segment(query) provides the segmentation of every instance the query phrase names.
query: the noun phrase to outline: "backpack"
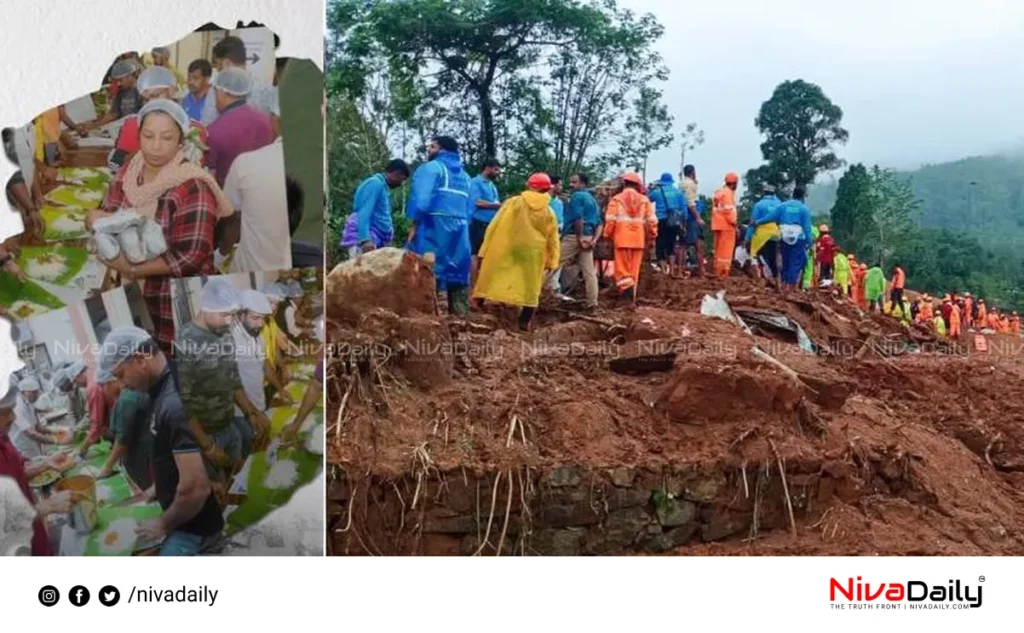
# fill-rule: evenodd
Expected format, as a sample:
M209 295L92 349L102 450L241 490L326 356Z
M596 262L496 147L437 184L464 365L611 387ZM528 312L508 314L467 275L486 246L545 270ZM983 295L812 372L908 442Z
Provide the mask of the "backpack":
M666 222L667 226L679 227L682 223L682 211L671 207L668 202L667 197L661 184L659 184L654 187L660 192L666 207L668 208L668 212Z

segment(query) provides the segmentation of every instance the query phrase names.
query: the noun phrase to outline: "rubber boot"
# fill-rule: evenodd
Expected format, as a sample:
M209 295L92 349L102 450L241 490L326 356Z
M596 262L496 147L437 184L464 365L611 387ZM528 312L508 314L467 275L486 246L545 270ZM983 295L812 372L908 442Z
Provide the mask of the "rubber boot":
M449 313L463 318L469 315L469 297L468 286L460 285L448 284L447 292L448 306Z

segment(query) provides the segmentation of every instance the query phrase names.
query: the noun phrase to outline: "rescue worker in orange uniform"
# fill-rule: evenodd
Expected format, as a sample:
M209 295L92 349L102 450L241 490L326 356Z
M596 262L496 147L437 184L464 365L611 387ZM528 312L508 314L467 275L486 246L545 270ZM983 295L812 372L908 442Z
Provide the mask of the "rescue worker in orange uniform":
M1010 333L1010 322L1008 318L1005 313L1000 315L998 325L998 332L1006 334Z
M1018 335L1020 334L1020 318L1017 311L1013 311L1013 316L1011 320L1011 332Z
M956 339L960 338L962 317L960 309L957 303L951 300L948 295L945 300L951 303L950 320L950 325L949 334L950 338Z
M917 323L927 324L932 322L934 318L934 313L932 299L929 295L925 294L920 301L917 319Z
M612 240L615 248L614 277L617 289L622 298L634 299L640 272L646 253L646 244L653 242L657 235L657 221L652 202L642 193L643 183L639 175L634 172L629 172L622 175L623 190L611 199L607 205L603 236Z
M988 325L987 313L984 299L978 299L978 310L975 325L980 329L986 328Z
M738 185L738 176L735 172L726 173L724 186L720 188L714 193L711 223L711 228L714 235L714 265L715 275L721 278L728 277L734 257L736 243L737 211L735 199L735 192Z
M964 295L964 312L963 317L965 325L965 329L969 328L972 324L972 319L974 304L973 299L970 292L966 292Z
M857 267L851 268L851 272L853 280L853 296L855 304L862 310L868 310L864 282L867 271L867 265L861 262Z
M999 313L997 308L993 307L989 313L988 318L987 327L997 332L998 332L999 328Z

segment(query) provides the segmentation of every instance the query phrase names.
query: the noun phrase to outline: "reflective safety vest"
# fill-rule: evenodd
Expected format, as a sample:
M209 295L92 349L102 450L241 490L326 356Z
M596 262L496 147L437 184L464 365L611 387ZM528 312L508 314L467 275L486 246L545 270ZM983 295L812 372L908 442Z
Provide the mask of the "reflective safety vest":
M737 210L735 200L735 192L728 187L722 187L715 192L713 200L713 205L711 221L711 227L712 231L721 231L734 230L737 224Z
M657 235L657 221L653 206L649 199L633 189L625 189L610 200L606 210L604 236L613 239L615 248L628 248L643 249L645 245L645 232L653 238Z

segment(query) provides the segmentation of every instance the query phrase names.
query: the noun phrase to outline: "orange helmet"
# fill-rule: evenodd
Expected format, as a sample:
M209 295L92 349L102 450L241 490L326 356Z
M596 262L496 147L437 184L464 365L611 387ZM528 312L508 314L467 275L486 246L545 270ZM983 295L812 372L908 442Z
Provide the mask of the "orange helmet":
M819 232L822 233L827 233L829 232L829 228L827 224L821 224L819 227Z
M527 179L527 186L533 190L545 192L551 189L552 183L548 174L544 173L534 173Z
M624 183L631 183L641 188L643 188L644 185L640 175L635 172L626 172L620 176L620 180Z
M738 183L739 177L735 172L730 172L725 175L725 184L734 184Z
M862 263L859 265L860 269L865 270L867 269L866 263Z

